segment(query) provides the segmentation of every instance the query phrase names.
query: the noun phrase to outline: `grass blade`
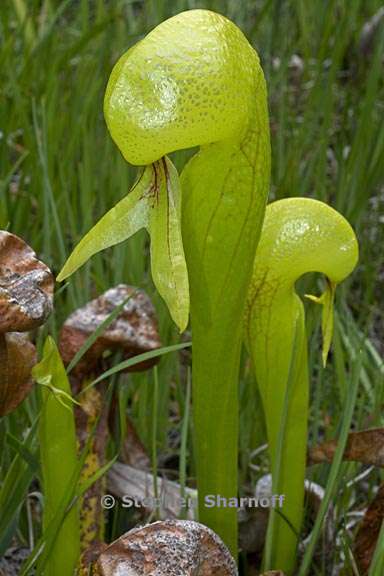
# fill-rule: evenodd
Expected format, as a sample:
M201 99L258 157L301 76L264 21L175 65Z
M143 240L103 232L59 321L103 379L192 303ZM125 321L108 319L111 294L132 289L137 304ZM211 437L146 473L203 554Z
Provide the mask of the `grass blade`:
M134 357L119 363L115 366L105 372L83 389L81 390L80 394L82 394L87 390L95 385L101 381L115 374L120 371L124 370L142 362L166 354L186 348L192 345L191 341L186 343L183 343L160 348L152 351L143 353L135 356Z
M341 469L343 455L348 437L356 401L359 386L362 361L361 350L354 363L350 389L346 399L346 403L343 418L341 425L339 439L336 452L331 467L324 496L320 506L312 532L311 539L306 549L298 574L298 576L307 576L309 573L316 545L320 535L322 526L330 503L337 485L339 473Z

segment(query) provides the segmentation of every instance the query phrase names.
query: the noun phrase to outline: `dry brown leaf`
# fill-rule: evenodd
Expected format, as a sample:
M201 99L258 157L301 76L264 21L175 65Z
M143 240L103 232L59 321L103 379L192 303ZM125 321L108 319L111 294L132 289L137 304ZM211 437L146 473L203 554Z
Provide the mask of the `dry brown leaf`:
M104 391L101 385L88 389L80 398L81 406L76 406L75 411L76 429L80 450L84 449L86 442L93 431L92 441L81 474L81 480L85 481L91 478L105 463L105 455L108 438L107 406L104 400ZM101 497L105 492L106 481L105 477L101 477L86 491L81 500L80 519L80 536L82 553L92 545L100 544L103 537L104 523L104 513L101 503Z
M354 557L360 570L360 574L364 576L368 574L370 565L375 551L376 546L382 523L384 519L384 484L382 484L376 496L368 508L358 530L355 541L354 548Z
M52 309L54 280L49 268L37 259L32 249L20 238L6 231L0 231L0 416L7 414L17 407L26 396L32 387L31 370L36 362L35 348L31 342L21 333L34 329L43 324Z
M117 317L103 332L81 359L72 372L82 377L97 372L103 355L108 350L121 350L125 359L132 357L138 354L151 351L160 347L161 343L158 332L157 321L154 308L151 301L144 291L121 283L72 313L64 324L60 336L60 353L67 366L88 338L127 297L131 296ZM145 370L154 365L159 359L155 358L132 367L129 371Z
M0 380L0 417L9 413L15 409L24 399L31 390L33 383L31 376L31 371L36 362L36 351L34 345L28 340L27 336L21 333L9 333L1 336L3 344L0 351L0 362L2 366L2 377Z
M384 428L377 428L356 432L351 432L348 437L346 448L344 452L343 459L349 461L356 461L361 463L380 467L384 467ZM318 445L310 449L308 459L308 464L310 465L325 462L332 462L337 446L337 441L333 440Z
M151 462L143 444L140 439L136 430L131 420L127 416L126 421L126 430L127 428L126 436L123 443L121 453L120 455L123 462L135 468L146 470L150 469L151 465Z
M21 238L5 231L0 231L0 333L29 331L43 324L52 310L54 279L48 267L37 259L35 253Z

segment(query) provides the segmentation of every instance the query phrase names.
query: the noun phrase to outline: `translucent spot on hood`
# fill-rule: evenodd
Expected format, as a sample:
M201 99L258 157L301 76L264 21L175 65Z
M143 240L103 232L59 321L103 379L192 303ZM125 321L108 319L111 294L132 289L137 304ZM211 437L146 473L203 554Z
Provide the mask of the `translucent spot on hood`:
M291 241L293 240L295 241L299 238L303 236L311 229L311 225L308 221L301 219L296 220L292 220L285 222L281 230L280 236L281 240ZM319 226L316 226L315 231L319 231Z
M149 81L154 86L156 98L158 105L155 107L151 107L150 112L143 117L142 128L146 129L157 128L176 120L179 94L179 89L176 83L171 77L164 75L162 71L154 69L148 76Z

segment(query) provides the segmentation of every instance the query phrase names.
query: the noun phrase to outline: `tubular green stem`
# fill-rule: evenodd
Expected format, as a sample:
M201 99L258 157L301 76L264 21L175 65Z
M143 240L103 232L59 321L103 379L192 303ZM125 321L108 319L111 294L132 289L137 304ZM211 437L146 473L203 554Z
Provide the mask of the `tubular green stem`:
M271 556L267 561L267 569L280 569L289 574L293 574L296 562L297 536L301 529L303 512L304 482L307 442L308 398L309 391L304 306L295 292L295 282L303 273L315 271L324 273L328 279L327 290L321 298L309 297L323 304L323 342L325 359L329 348L332 330L333 298L335 286L351 273L357 262L358 248L354 232L346 220L332 208L315 200L300 198L293 198L276 202L268 206L257 252L245 319L247 345L251 354L265 412L272 471L276 475L274 467L277 457L279 433L284 410L289 375L291 379L287 417L279 473L274 479L274 488L286 497L282 511L284 517L275 514ZM294 344L296 360L290 371Z
M270 150L266 87L258 56L239 29L224 17L206 10L190 10L165 21L124 54L114 67L106 90L104 110L110 134L129 163L147 166L133 190L103 217L97 225L85 236L69 259L59 276L60 281L72 273L96 252L126 239L141 227L146 227L151 237L151 264L153 280L181 331L187 327L191 298L191 318L193 334L193 385L194 419L200 509L200 520L218 532L236 556L237 549L237 515L234 509L208 509L204 504L206 494L237 497L238 423L238 375L244 307L265 208L270 172ZM187 165L181 176L182 204L178 175L166 153L200 145L200 150Z
M229 498L238 496L238 378L242 331L242 316L255 252L260 232L269 180L269 139L265 89L262 82L256 91L254 103L259 107L254 109L249 128L241 142L221 143L205 150L192 160L182 174L183 206L183 237L189 275L191 303L191 317L193 340L193 405L199 499L199 519L221 535L235 555L237 550L237 510L232 508L207 508L204 501L206 495L219 495Z
M242 332L242 317L269 186L270 152L266 88L257 55L238 28L222 16L205 10L193 10L178 15L163 23L123 56L114 69L107 91L105 108L108 127L126 159L131 163L148 164L175 150L200 145L200 150L187 165L181 176L182 198L182 233L189 277L193 339L193 387L194 421L199 497L199 519L219 533L235 555L237 551L237 510L208 508L203 504L207 494L237 497L238 423L238 373Z

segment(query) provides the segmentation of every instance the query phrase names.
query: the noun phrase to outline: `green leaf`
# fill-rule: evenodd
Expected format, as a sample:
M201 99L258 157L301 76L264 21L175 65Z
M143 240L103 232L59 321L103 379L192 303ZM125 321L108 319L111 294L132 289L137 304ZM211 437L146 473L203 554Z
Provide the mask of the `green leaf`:
M319 297L312 295L305 295L306 298L314 302L323 306L322 315L322 329L323 347L322 354L323 366L326 366L329 351L332 341L334 326L334 303L336 284L327 279L327 287L323 294Z
M0 489L0 557L4 554L13 536L17 529L17 520L19 512L27 494L28 488L36 473L36 468L32 465L36 460L34 452L36 443L37 418L28 432L8 469ZM25 458L25 453L32 453L32 458Z
M20 576L29 576L32 572L33 567L37 564L36 569L36 576L41 576L42 572L46 576L45 567L51 560L52 556L51 552L54 548L56 541L64 522L75 506L78 505L79 498L86 490L89 484L80 483L81 473L85 464L86 458L90 451L91 446L94 441L96 431L100 417L100 413L95 420L90 431L83 449L79 455L74 469L72 474L68 480L69 489L64 494L56 509L56 513L48 525L44 527L43 534L36 543L31 553L23 565L20 572ZM96 472L88 481L95 480L99 477ZM105 466L101 470L105 472ZM54 575L59 576L59 573Z
M152 189L153 181L153 166L147 166L129 193L100 219L99 221L82 239L71 254L57 278L59 282L65 279L71 275L95 254L107 248L122 242L134 234L140 229L147 226L148 222L148 195Z
M76 353L67 367L67 373L68 375L71 371L101 335L108 326L110 326L122 311L124 307L131 298L135 296L136 291L132 291L134 292L126 298L117 306L113 310L97 328L91 334Z
M43 527L45 535L51 524L60 512L63 500L72 490L71 478L75 473L77 465L77 446L73 408L72 402L68 402L63 405L62 397L67 399L71 397L71 391L66 372L54 340L49 336L44 345L43 357L40 363L33 368L32 375L41 386L43 404L39 428L41 463L43 483L44 504ZM47 562L44 574L48 576L59 576L73 573L78 561L80 552L80 530L78 506L73 506L61 525Z
M14 451L19 454L24 461L29 465L30 469L36 473L39 471L39 463L37 454L25 445L25 443L21 441L15 436L11 433L7 431L5 439L8 445L13 448Z
M151 265L154 284L167 305L171 315L181 332L187 327L189 314L189 290L188 275L181 234L181 199L179 177L177 171L169 159L165 157L146 167L141 176L126 197L115 205L84 237L71 254L57 278L58 281L62 281L72 274L95 254L127 239L144 226L151 236Z
M362 351L360 350L353 362L351 381L340 426L336 451L334 455L328 476L324 495L317 513L315 522L311 532L311 536L305 550L300 568L296 573L300 576L307 576L313 564L313 558L317 543L320 537L326 515L329 510L330 503L335 494L338 485L342 480L341 476L343 456L347 442L357 398L358 394L362 367Z
M147 360L189 347L193 344L190 342L186 342L156 349L151 351L140 354L119 363L106 371L81 390L79 394L84 394L87 390L103 380L107 379L120 371L125 370L131 367Z
M156 172L156 189L150 213L149 231L151 238L151 265L153 281L157 289L169 308L170 314L182 333L187 327L189 314L189 286L187 269L182 240L180 221L181 217L181 202L179 176L175 168L169 159L165 157L153 165Z

